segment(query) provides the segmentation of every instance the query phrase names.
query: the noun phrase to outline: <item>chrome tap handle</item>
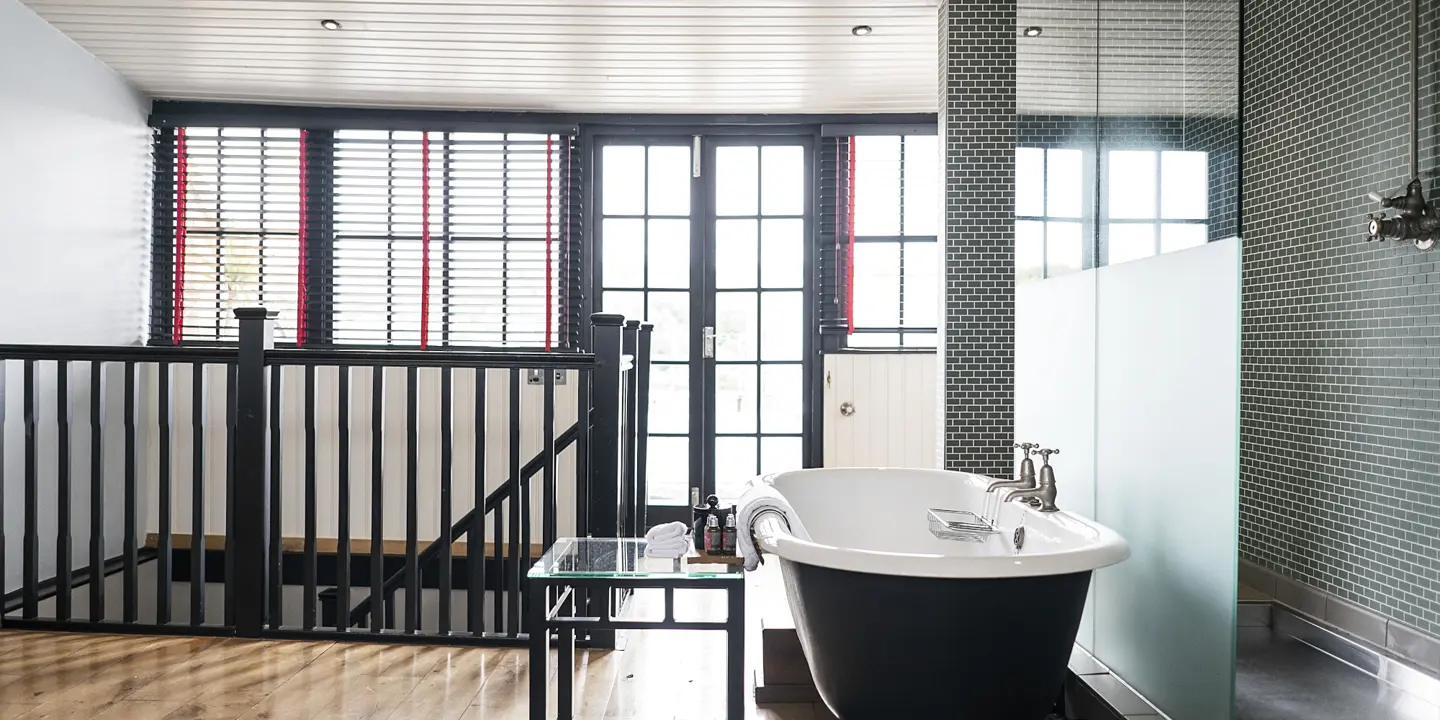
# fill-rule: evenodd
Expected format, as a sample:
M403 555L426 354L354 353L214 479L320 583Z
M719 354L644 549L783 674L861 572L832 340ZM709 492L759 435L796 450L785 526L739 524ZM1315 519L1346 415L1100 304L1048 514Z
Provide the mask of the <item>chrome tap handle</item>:
M1024 442L1026 443L1015 443L1012 448L1024 450L1024 457L1029 457L1035 449L1040 447L1038 443Z
M1051 455L1057 455L1061 452L1057 449L1039 449L1034 452L1042 456L1044 465L1049 465Z

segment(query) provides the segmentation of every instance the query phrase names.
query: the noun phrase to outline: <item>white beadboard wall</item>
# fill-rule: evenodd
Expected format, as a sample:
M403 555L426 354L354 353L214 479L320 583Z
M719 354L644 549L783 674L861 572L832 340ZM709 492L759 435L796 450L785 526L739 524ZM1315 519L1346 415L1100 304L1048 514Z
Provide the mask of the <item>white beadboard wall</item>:
M305 526L303 368L287 367L282 369L281 428L281 536L302 538ZM392 368L385 370L383 477L383 538L402 541L406 535L406 369ZM422 542L440 535L440 370L420 369L418 378L417 459L418 535ZM315 375L315 411L317 538L338 537L338 389L340 368L317 368ZM350 368L350 530L352 539L369 539L371 510L371 369ZM206 366L203 417L206 507L203 532L209 536L225 533L225 432L226 389L223 365ZM192 497L192 370L187 366L172 367L170 447L171 465L172 533L190 534ZM473 506L475 461L475 370L452 371L452 518L457 520ZM486 389L484 475L487 494L509 477L509 370L485 370ZM521 466L540 451L542 439L543 385L526 385L521 375ZM575 450L573 446L557 457L557 517L560 535L574 534ZM555 433L559 437L577 418L576 372L569 371L565 385L556 384ZM155 468L159 450L158 395L152 392L144 423L149 468ZM146 532L158 532L159 477L152 471L146 476ZM532 542L541 542L541 473L532 478ZM151 383L158 382L156 365L142 366Z
M936 357L932 354L891 354L848 353L825 355L824 432L824 467L936 467ZM846 401L854 405L855 413L847 418L839 409Z

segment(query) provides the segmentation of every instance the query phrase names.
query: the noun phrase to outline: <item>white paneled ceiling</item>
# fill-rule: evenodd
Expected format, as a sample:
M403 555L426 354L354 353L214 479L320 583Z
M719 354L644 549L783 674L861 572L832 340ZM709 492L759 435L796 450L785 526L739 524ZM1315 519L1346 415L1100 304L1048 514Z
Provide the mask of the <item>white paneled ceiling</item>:
M818 113L934 112L937 105L937 0L23 0L28 7L157 98L276 102L297 104L625 113ZM851 27L864 24L875 28L868 37L852 36ZM321 28L323 18L341 22L338 32Z

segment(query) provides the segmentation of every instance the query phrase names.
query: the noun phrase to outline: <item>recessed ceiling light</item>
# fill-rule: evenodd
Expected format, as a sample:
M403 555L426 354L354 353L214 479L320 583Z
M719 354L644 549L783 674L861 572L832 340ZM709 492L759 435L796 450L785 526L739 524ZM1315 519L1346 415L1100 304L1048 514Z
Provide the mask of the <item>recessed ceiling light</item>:
M332 31L337 31L343 28L341 23L333 19L322 19L319 24L323 28Z
M858 25L851 28L852 35L859 36L865 36L871 34L873 31L873 27L866 25Z
M1043 33L1043 28L1038 26L1029 26L1023 32L1026 37L1040 37Z

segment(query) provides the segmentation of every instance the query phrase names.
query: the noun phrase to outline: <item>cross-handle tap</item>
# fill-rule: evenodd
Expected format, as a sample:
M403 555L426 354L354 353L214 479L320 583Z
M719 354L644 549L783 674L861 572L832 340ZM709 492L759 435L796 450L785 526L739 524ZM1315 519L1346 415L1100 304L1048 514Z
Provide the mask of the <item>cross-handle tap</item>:
M1059 509L1055 506L1056 494L1056 485L1054 473L1049 461L1050 456L1060 453L1054 449L1042 449L1035 452L1042 456L1043 464L1039 475L1038 486L1032 489L1020 489L1011 491L1005 498L1006 502L1017 500L1039 500L1038 511L1046 513L1055 512Z
M1013 447L1024 452L1017 479L1009 481L1000 481L992 482L986 489L986 493L999 489L1032 489L1036 487L1036 475L1033 461L1030 456L1033 451L1041 446L1037 443L1024 442L1026 443L1015 443Z

